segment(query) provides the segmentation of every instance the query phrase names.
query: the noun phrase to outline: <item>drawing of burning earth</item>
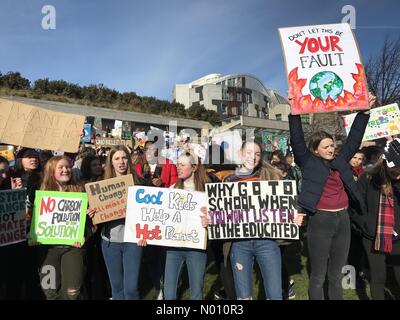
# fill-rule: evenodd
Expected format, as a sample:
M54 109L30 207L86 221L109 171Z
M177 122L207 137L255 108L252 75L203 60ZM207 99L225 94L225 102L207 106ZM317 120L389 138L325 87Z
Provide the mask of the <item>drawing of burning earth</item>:
M310 91L313 96L320 99L325 102L329 96L332 100L336 100L338 96L342 93L343 89L343 82L341 78L335 73L330 71L323 71L316 74L311 78L309 88L310 86Z

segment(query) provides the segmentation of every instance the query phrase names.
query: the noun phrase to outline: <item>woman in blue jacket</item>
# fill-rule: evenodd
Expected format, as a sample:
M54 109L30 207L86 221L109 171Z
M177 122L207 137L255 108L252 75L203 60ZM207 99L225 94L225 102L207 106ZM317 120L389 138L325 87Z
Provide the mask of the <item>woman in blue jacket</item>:
M353 178L351 169L348 163L358 149L370 116L361 112L356 117L346 142L340 150L340 155L335 156L335 144L332 136L324 131L320 131L313 134L307 148L304 138L300 115L289 115L290 137L296 164L300 166L303 176L302 189L298 199L298 205L309 216L308 229L308 247L311 270L309 285L309 299L314 300L324 300L323 286L327 272L329 284L328 294L330 300L342 300L342 294L342 268L346 264L350 243L350 221L348 212L349 202L361 205L363 204L361 195Z

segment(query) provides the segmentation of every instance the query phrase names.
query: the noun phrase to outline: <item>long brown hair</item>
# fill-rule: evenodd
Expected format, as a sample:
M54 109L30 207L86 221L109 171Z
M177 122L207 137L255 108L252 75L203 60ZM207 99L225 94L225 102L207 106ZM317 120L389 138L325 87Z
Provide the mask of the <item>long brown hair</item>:
M191 152L187 152L183 154L179 157L185 157L189 158L189 160L192 166L197 168L195 172L193 173L193 177L196 191L200 191L204 192L205 190L205 184L211 182L210 178L208 177L203 165L199 161L198 157ZM184 189L184 180L182 179L178 179L174 187L178 189Z
M114 155L117 151L121 151L125 152L126 155L128 160L127 170L126 175L133 173L132 166L132 162L129 150L124 146L122 145L117 145L119 146L114 146L110 151L108 156L106 160L105 166L104 179L108 179L116 177L115 169L114 168L112 163L112 159Z
M392 195L393 191L392 186L392 180L386 160L381 156L374 166L370 169L368 173L371 177L371 180L374 185L382 192L386 194L387 195Z
M277 168L276 168L267 162L266 161L262 161L262 165L260 169L260 180L264 181L273 180L280 180L283 178L282 175Z
M43 177L41 185L39 190L56 191L60 191L60 187L54 177L56 167L59 161L64 160L68 161L72 170L72 165L70 159L65 156L54 156L48 160L45 166L43 173ZM75 181L71 171L71 178L66 185L65 191L82 192L83 188L80 184Z

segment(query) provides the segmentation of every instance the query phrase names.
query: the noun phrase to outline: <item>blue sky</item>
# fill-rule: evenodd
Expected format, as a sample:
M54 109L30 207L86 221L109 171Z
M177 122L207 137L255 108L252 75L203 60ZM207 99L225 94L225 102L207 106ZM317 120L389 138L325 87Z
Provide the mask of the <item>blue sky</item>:
M344 15L341 11L343 6L349 4L354 6L356 11L356 28L355 32L364 62L381 49L385 35L396 39L400 34L400 0L362 0L354 1L298 0L112 0L1 0L0 5L0 72L18 71L33 82L38 78L61 79L82 85L101 83L120 92L133 91L138 94L170 100L174 84L190 82L209 73L250 73L260 78L267 87L275 89L285 94L287 86L283 59L277 28L281 27L341 22ZM41 12L43 5L53 5L56 10L56 30L44 30L41 25L44 16Z

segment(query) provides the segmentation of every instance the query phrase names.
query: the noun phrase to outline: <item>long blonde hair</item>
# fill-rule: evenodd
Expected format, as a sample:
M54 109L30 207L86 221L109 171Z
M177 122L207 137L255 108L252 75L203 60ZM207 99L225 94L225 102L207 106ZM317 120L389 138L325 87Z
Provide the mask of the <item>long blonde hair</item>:
M55 172L58 162L62 160L66 160L70 165L72 170L72 165L70 159L65 156L54 156L48 160L45 166L43 173L43 177L41 185L39 190L56 191L60 191L60 186L54 177ZM78 192L83 191L83 187L75 181L71 171L71 178L65 186L66 187L64 191L69 191Z
M116 175L114 167L112 163L112 159L114 155L117 151L121 151L125 152L126 155L128 160L127 171L126 173L127 175L132 173L132 161L129 150L124 146L123 145L119 145L112 148L111 149L105 163L104 179L108 179L116 177Z
M192 166L197 168L193 174L193 177L196 191L200 191L204 192L205 190L205 184L211 182L211 181L207 175L203 165L200 162L198 158L194 153L187 151L187 152L181 155L180 157L185 157L189 158L189 160ZM180 189L184 189L184 180L179 178L175 184L175 188Z

